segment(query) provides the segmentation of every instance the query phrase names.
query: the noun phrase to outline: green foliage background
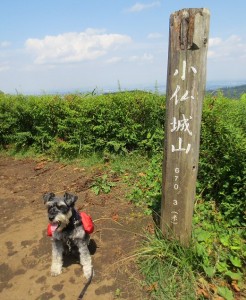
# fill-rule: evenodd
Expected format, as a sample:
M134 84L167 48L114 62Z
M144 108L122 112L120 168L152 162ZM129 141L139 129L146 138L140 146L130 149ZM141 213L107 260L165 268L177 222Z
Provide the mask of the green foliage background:
M101 95L80 95L52 96L48 95L38 96L8 95L0 94L0 144L2 148L7 148L11 145L15 151L24 151L31 148L38 153L45 153L57 158L70 158L88 155L95 152L123 154L137 150L151 157L150 167L145 177L141 179L133 197L136 202L145 202L147 208L157 209L160 202L161 166L165 117L165 97L157 94L139 91L133 92L123 92ZM207 96L204 102L203 109L198 184L198 192L204 200L214 200L231 225L245 225L245 219L246 203L245 199L246 181L246 98L244 93L239 100L229 99L220 94L215 97Z
M142 92L133 93L129 92L95 96L71 95L63 96L24 96L20 95L14 96L4 95L0 95L0 116L3 126L0 130L1 146L5 147L9 144L14 144L16 149L33 147L37 152L53 154L57 157L75 157L93 152L100 152L107 151L117 153L124 153L138 149L144 149L144 151L151 152L156 148L161 146L161 141L163 137L162 125L164 118L164 98L153 94Z

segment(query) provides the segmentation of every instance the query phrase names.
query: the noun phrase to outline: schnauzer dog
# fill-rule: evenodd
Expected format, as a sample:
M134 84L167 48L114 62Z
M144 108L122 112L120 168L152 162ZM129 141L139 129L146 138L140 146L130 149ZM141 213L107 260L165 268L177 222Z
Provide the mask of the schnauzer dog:
M67 245L70 251L72 246L76 246L79 252L80 262L83 268L84 275L87 279L92 278L93 274L93 270L90 253L88 247L89 235L85 232L81 221L81 217L74 207L74 205L78 197L70 194L66 192L63 197L58 197L53 193L45 193L43 198L48 210L48 216L52 232L52 256L51 275L56 276L62 273L63 257L64 251Z

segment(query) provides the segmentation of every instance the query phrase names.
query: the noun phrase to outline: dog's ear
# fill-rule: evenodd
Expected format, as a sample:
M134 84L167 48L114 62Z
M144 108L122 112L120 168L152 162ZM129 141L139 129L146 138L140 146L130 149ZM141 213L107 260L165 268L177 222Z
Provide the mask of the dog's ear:
M68 206L73 207L78 198L78 196L73 195L66 192L64 195L64 200L67 205Z
M45 193L43 196L44 203L45 205L48 201L52 200L53 197L54 199L55 195L54 193Z

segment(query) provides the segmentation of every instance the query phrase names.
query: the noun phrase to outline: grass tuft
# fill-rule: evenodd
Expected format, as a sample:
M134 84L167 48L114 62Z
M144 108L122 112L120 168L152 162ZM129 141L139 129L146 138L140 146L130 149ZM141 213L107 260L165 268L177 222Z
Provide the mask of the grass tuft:
M165 299L169 300L176 299L188 300L196 299L196 295L195 290L196 282L194 274L192 270L192 266L197 260L192 248L185 248L175 241L170 241L163 239L162 234L157 227L154 234L147 234L146 239L143 244L138 250L138 262L140 270L145 277L145 282L144 287L146 291L150 293L151 299Z

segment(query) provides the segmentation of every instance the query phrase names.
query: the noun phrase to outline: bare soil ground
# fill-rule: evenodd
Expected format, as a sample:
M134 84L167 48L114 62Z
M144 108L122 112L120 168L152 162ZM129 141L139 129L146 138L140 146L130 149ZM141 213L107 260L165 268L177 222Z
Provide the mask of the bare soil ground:
M91 237L94 248L92 259L95 271L95 276L84 297L85 300L138 299L148 299L140 284L141 278L138 273L134 260L128 258L136 248L143 232L151 226L151 221L138 210L126 201L125 196L127 188L118 177L114 178L116 185L109 194L101 194L97 196L89 189L91 182L103 171L98 168L85 168L74 165L67 165L46 160L16 159L10 157L0 156L0 270L0 299L5 300L14 300L76 299L86 282L77 257L65 257L63 273L56 277L50 277L51 253L51 239L46 235L47 221L47 214L42 198L43 192L52 192L61 195L66 191L80 196L76 206L79 210L83 210L91 215L95 224L95 230Z

